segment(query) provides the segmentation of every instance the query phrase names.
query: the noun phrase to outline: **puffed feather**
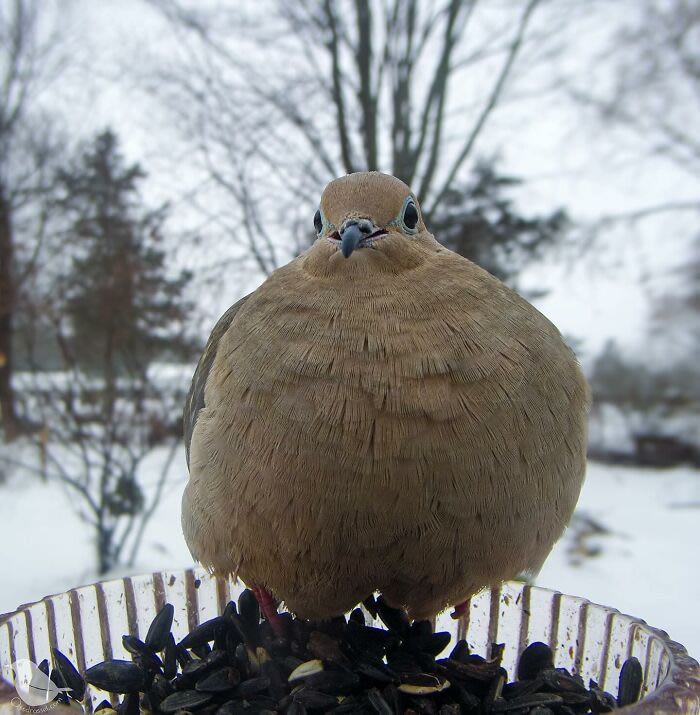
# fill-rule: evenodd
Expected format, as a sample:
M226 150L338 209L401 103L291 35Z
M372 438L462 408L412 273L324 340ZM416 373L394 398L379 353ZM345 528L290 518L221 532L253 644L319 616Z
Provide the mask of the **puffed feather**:
M407 235L397 218L411 189L394 177L373 172L347 175L330 183L321 199L326 231L307 252L273 273L258 289L234 305L217 324L195 375L184 418L191 474L182 503L182 527L192 555L215 573L240 577L249 585L263 586L301 617L324 618L343 613L377 589L391 605L405 607L412 618L426 618L524 570L538 570L572 514L584 477L589 390L575 357L553 324L525 300L475 264L439 245L420 220L415 235ZM389 233L344 258L331 234L351 217L368 218Z

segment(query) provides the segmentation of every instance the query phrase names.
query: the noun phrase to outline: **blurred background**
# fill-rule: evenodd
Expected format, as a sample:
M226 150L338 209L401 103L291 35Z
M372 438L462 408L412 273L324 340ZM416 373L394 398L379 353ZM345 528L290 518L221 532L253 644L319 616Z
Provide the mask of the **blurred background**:
M0 0L0 614L47 595L111 576L185 566L192 562L180 531L179 501L187 476L180 423L182 406L198 356L217 318L230 305L313 242L313 212L325 183L346 172L375 169L395 174L414 188L435 237L515 287L556 323L579 356L593 390L587 480L573 521L535 582L643 617L700 656L700 580L696 551L700 498L700 4L692 0L260 0Z

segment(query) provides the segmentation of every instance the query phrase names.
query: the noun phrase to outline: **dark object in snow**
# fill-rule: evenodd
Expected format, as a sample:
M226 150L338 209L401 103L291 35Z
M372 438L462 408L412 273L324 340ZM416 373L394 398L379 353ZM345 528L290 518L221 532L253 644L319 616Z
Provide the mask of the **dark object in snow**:
M144 709L155 713L196 712L220 715L261 712L276 713L380 713L426 713L430 715L485 714L526 715L598 715L639 700L643 679L639 660L630 657L621 668L618 699L600 689L593 680L586 689L581 678L563 669L555 669L552 651L545 643L533 642L522 652L517 668L517 679L509 684L501 660L504 646L493 644L490 659L470 653L467 643L461 639L446 658L436 658L448 644L447 633L433 633L430 621L408 622L403 613L379 601L377 611L390 630L386 631L365 625L361 610L350 617L315 623L285 615L288 637L277 637L267 621L261 619L252 593L244 591L237 606L232 601L221 615L199 625L177 645L163 624L172 625L172 607L167 604L155 618L145 640L163 645L159 651L130 635L123 636L134 661L105 661L87 669L84 680L108 692L126 694L121 703L102 701L98 709L113 707L124 715ZM54 649L54 658L66 682L73 686L72 699L81 700L85 691L83 679L64 655Z

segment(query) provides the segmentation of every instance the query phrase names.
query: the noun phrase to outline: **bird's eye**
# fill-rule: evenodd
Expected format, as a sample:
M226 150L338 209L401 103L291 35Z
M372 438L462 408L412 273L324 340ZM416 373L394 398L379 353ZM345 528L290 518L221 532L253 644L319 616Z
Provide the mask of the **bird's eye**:
M314 215L314 226L317 234L321 233L323 227L323 223L320 210L319 208Z
M409 200L406 204L403 214L403 222L406 228L410 230L414 230L418 224L419 216L417 208L413 200Z

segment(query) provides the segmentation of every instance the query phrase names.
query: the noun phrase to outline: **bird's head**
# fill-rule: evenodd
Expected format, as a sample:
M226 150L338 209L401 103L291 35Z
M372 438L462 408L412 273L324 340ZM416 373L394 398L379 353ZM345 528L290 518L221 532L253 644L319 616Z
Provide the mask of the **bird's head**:
M393 176L376 172L360 172L347 175L330 182L323 192L319 207L314 216L314 224L318 238L314 248L318 258L325 258L337 270L347 270L351 263L380 266L395 270L415 267L436 244L424 225L418 201L407 185Z

